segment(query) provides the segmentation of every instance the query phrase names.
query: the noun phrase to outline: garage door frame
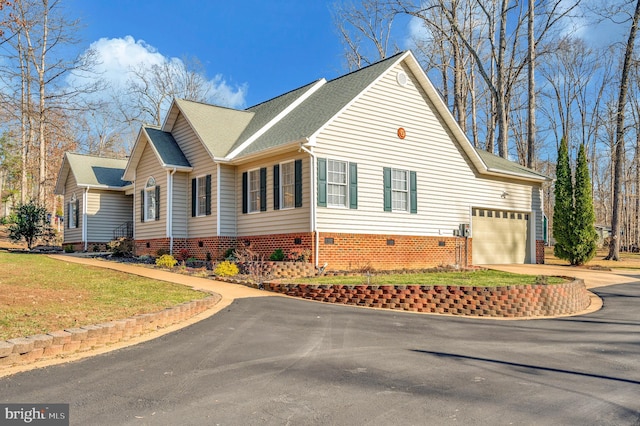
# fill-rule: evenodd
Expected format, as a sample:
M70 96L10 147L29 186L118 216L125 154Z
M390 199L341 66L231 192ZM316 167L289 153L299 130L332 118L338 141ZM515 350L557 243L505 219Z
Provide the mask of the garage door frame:
M521 256L524 248L524 262L520 261L516 263L535 263L536 248L535 244L536 226L536 219L535 212L498 208L492 208L475 206L470 208L472 247L472 263L474 264L507 263L504 256L491 259L479 255L478 250L495 250L495 246L519 244L507 235L499 232L501 226L500 222L510 220L511 215L528 215L528 219L525 227L526 237L523 248L517 248L517 252L512 253L515 255L519 252ZM483 229L481 232L491 231L491 241L481 241L476 238L482 238L481 233L475 233L480 230L477 218L488 224L487 220L489 215L496 220L496 224L494 229L488 228ZM507 222L503 222L502 227L512 225ZM503 241L499 238L493 239L494 236L498 237L503 236ZM519 224L514 223L513 225L516 230ZM480 216L481 211L487 216ZM505 212L507 215L506 219L504 216ZM499 218L495 217L499 214Z

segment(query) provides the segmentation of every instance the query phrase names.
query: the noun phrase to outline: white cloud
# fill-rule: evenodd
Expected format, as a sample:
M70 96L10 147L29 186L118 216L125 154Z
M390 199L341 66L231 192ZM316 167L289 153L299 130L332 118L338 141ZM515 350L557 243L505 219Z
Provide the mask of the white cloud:
M156 48L148 44L143 40L136 40L131 36L126 36L122 38L102 38L92 43L88 49L94 52L98 63L95 69L95 74L72 77L76 84L90 78L100 78L108 85L108 91L120 91L124 89L129 81L133 76L130 69L142 66L149 67L169 63L179 66L185 66L180 58L163 56ZM218 74L212 78L204 77L212 89L209 95L219 104L233 108L243 108L245 104L247 85L234 86L226 81L222 75Z

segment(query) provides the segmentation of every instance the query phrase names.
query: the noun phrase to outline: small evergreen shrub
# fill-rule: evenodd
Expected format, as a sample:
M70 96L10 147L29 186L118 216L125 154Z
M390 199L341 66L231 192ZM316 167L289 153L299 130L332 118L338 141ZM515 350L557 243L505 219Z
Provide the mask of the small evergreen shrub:
M134 250L134 242L132 238L122 237L111 241L107 243L107 247L114 257L128 257L132 255Z
M229 261L222 261L215 267L214 274L221 277L234 276L238 274L239 272L238 266L236 264Z
M158 258L155 262L157 266L164 268L170 269L174 267L178 262L172 255L166 254L164 254Z
M277 249L270 255L269 259L272 261L282 261L285 259L285 255L283 250L281 249Z
M161 248L156 251L156 255L157 257L161 257L161 256L170 254L169 250Z
M63 249L65 253L73 253L74 251L73 245L69 244L66 244Z

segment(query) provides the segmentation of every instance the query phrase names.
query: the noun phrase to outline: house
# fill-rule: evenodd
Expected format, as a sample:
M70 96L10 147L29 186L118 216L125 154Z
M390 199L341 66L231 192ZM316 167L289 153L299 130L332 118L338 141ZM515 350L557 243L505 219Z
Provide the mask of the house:
M121 180L127 163L127 159L116 159L70 153L66 153L64 157L55 187L55 194L64 196L64 245L70 245L76 250L103 250L108 242L119 236L132 236L132 207L133 199L130 182Z
M221 258L228 249L245 246L268 257L274 250L310 250L313 264L331 269L389 269L429 267L443 264L524 263L544 262L544 247L541 185L549 178L492 154L474 149L435 90L412 53L407 51L330 81L321 79L243 111L175 99L161 128L142 126L122 178L132 183L134 232L137 254L155 253L160 249L174 251L186 248L191 256Z

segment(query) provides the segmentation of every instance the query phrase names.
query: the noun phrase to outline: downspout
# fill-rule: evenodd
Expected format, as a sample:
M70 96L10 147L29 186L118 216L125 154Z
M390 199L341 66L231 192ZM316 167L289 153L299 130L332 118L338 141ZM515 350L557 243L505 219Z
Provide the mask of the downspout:
M301 144L299 150L299 151L303 151L310 155L311 167L310 166L311 176L310 188L311 208L311 228L314 235L314 265L317 269L319 266L319 234L317 228L316 193L315 189L316 175L316 169L317 159L312 147L309 149Z
M173 207L173 176L176 171L175 166L171 171L167 171L167 219L166 232L170 239L170 253L172 256L173 252L174 239L173 232L173 213L172 215Z
M87 200L89 191L89 187L85 187L85 193L83 199L83 214L82 219L83 217L82 232L82 239L84 243L84 252L88 251L88 242L87 237L88 239L87 222L87 212L88 204Z
M221 218L221 170L220 163L216 163L216 220L217 236L220 237L221 233L221 226L220 222Z

